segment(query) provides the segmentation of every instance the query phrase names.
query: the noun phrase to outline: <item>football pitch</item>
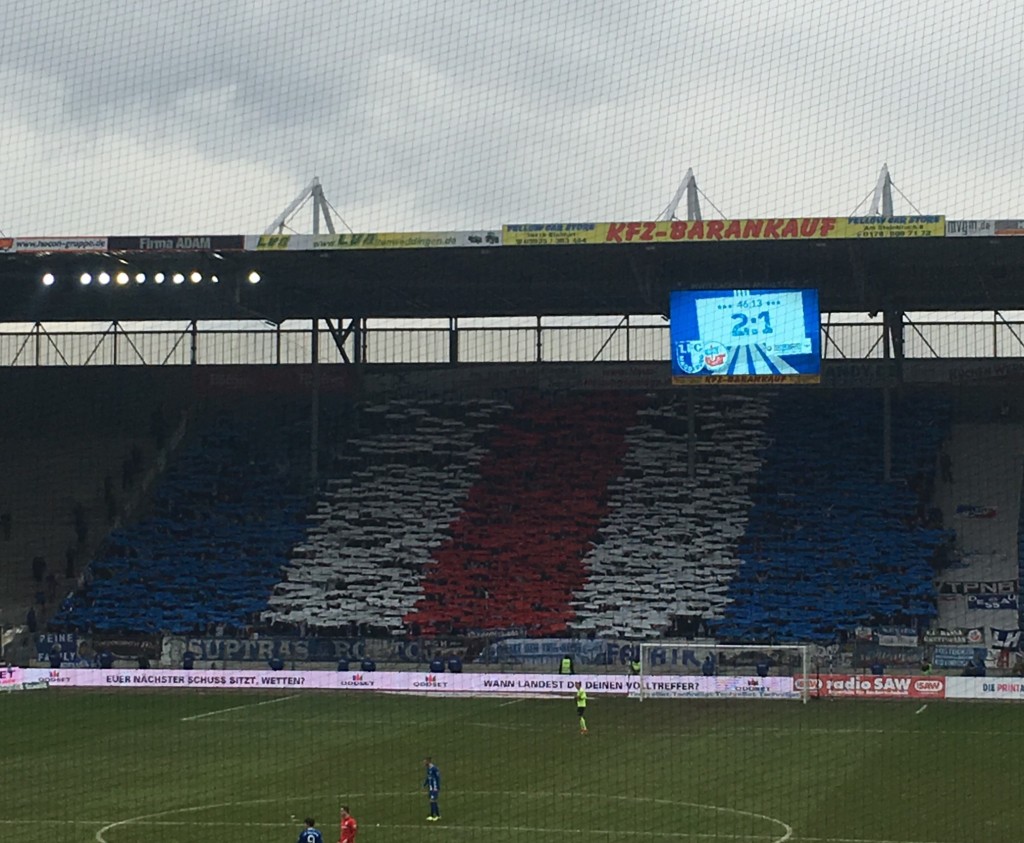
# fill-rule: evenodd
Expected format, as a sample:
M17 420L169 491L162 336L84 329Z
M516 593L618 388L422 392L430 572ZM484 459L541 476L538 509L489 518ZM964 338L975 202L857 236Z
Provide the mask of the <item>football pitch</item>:
M2 785L0 789L0 839L84 843L199 843L295 841L303 816L314 816L328 841L338 840L338 806L347 804L359 822L358 842L487 841L544 843L603 840L648 841L833 841L837 843L977 843L1024 840L1022 709L1014 704L833 701L789 702L750 700L637 700L591 697L587 736L580 735L573 700L428 698L355 693L95 692L52 690L0 695ZM441 822L427 823L428 800L421 788L425 755L431 755L442 771Z

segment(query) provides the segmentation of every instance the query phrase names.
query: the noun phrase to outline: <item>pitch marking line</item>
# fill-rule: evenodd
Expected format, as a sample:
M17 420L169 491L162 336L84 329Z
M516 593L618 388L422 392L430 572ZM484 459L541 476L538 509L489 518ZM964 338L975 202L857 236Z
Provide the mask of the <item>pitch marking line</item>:
M214 710L195 715L180 718L181 722L189 722L230 712L273 704L296 698L300 695L294 694L288 696L276 698L255 703L252 703Z
M786 843L792 839L795 829L781 820L767 815L735 808L683 801L644 797L610 796L603 794L569 793L550 794L564 798L589 798L679 806L756 819L778 826L785 832L780 836L770 838L766 835L736 835L733 839L749 839L754 836L769 843ZM127 818L106 824L96 831L94 839L97 843L110 843L105 836L107 832L130 825L145 825L176 814L197 813L225 808L241 807L285 801L308 800L312 797L308 794L302 797L273 797L170 809ZM666 836L686 839L706 835L702 833L669 833L636 831L608 832L631 836ZM538 795L530 792L488 791L464 791L467 796L513 796L528 797ZM476 831L485 830L483 826L451 826L447 829ZM386 793L378 792L375 796L409 796L407 791ZM518 830L539 832L543 829L533 829L504 827L496 830ZM349 797L365 796L367 794L351 793ZM207 823L187 823L198 826ZM549 831L564 832L562 828ZM594 835L594 831L580 832Z
M915 711L915 715L919 715L924 712L927 708L927 704L923 704L923 705Z
M757 836L698 832L654 832L638 830L616 831L567 829L563 828L554 829L501 826L462 826L446 823L442 819L442 824L434 827L441 831L525 831L537 833L584 834L600 834L657 837L673 837L693 839L753 840ZM139 827L194 827L198 828L233 827L258 828L291 828L297 826L297 821L280 822L222 821L141 820L129 821ZM23 820L4 818L0 819L0 826L66 825L85 826L105 825L107 830L129 823L125 821L67 819L54 819L35 817ZM862 838L795 836L790 841L804 841L808 843L950 843L947 841L912 841ZM381 828L403 829L424 828L422 824L380 824ZM174 809L182 813L192 809Z
M528 697L520 697L503 702L498 705L498 707L505 707L517 704L525 701Z

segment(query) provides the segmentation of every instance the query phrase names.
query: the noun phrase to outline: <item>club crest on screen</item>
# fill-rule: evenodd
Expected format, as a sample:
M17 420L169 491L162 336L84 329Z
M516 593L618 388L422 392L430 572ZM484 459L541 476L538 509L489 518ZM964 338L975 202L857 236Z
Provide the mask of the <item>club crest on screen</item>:
M695 374L705 369L705 344L701 341L683 341L676 344L676 361L679 368L687 374Z

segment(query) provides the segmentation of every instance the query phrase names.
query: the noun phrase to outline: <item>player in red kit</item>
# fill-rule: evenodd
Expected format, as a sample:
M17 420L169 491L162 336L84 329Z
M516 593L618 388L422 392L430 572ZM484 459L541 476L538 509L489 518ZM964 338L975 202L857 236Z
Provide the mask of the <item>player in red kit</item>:
M356 819L350 814L348 806L343 805L341 808L341 829L339 843L354 843L358 827Z

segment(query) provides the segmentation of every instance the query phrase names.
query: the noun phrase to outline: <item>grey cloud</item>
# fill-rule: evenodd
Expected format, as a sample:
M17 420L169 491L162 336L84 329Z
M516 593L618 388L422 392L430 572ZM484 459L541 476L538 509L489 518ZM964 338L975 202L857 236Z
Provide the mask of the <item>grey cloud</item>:
M688 164L721 208L731 214L845 212L869 189L884 159L923 210L975 215L1019 214L1022 71L1017 52L1024 37L1024 9L939 3L803 2L684 4L677 3L407 2L368 4L229 2L44 2L21 7L0 36L0 77L31 80L24 90L0 94L5 124L28 124L66 139L61 151L68 176L91 183L100 177L76 169L85 152L127 134L145 150L176 146L246 180L257 167L298 189L315 171L334 200L362 228L494 225L502 221L650 215L662 208ZM148 186L155 194L189 175L168 170L163 154ZM17 218L41 216L26 188L8 199ZM28 142L8 145L29 169L45 166ZM90 209L84 199L69 198L66 212L86 228ZM279 208L254 209L250 228ZM216 211L195 206L196 227ZM0 226L13 210L0 206ZM115 188L120 174L104 173Z

